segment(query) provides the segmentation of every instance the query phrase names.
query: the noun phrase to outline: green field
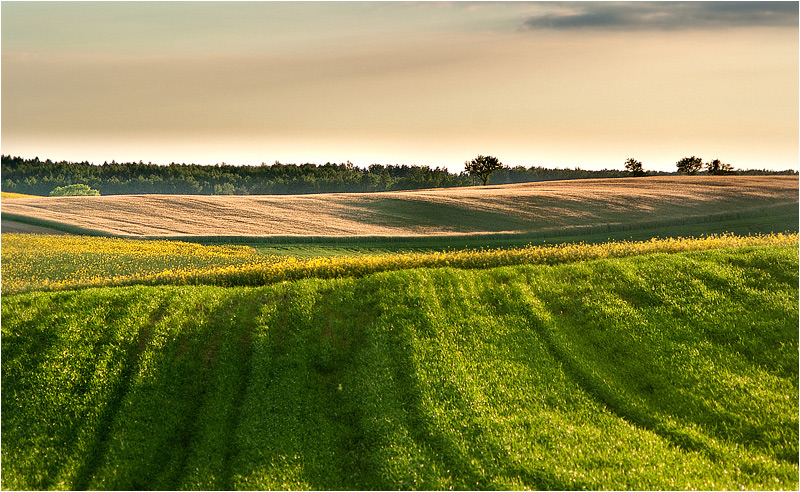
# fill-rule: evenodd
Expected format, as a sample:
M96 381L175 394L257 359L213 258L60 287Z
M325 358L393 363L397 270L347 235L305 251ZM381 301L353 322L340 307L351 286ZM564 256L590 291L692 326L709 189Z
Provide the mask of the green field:
M795 180L766 180L756 189L749 180L680 181L670 202L644 180L590 197L591 183L553 184L554 197L535 196L514 214L485 209L486 204L515 208L519 197L507 189L502 204L463 196L443 207L438 194L352 198L353 215L377 227L455 223L457 235L419 236L313 235L259 237L185 236L184 241L3 233L2 238L2 489L202 489L206 490L279 489L438 489L797 490L799 445L798 212ZM3 213L4 228L10 221L81 231L82 225ZM535 232L498 233L498 214L536 225Z
M791 245L753 246L483 269L421 268L376 273L357 278L299 280L256 287L143 285L4 294L2 298L2 488L7 489L210 489L798 489L798 247Z

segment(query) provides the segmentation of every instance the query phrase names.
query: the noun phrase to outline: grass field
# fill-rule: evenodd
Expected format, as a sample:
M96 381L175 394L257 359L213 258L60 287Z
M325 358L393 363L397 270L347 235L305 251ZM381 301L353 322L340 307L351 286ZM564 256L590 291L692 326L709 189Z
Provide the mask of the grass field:
M278 221L297 218L288 236L188 235L215 229L185 229L185 241L2 233L2 394L2 489L227 489L430 489L798 490L798 389L798 178L755 180L680 177L678 181L614 180L614 188L602 183L552 183L536 188L487 187L450 195L437 191L383 195L389 199L360 195L280 198L171 197L177 223L151 221L172 235L186 206L200 228L209 213L240 233L266 213ZM72 200L25 198L3 201L4 232L13 202L48 218L26 220L79 233L85 216L106 224L97 196ZM141 234L149 224L131 207L104 233ZM326 212L310 221L291 201ZM164 207L164 197L148 197Z
M765 232L782 231L797 227L798 178L787 176L678 176L662 177L576 180L493 186L382 193L273 196L196 196L150 195L90 197L49 197L9 200L2 203L3 218L76 232L132 237L177 237L196 240L251 238L276 242L318 240L347 240L353 237L383 241L394 238L419 239L434 236L440 241L487 241L473 236L479 234L502 235L502 240L530 240L576 235L603 234L654 229L667 232L675 228L750 220L784 225Z
M484 269L424 268L376 273L362 278L310 279L259 287L163 286L102 287L61 292L29 292L2 296L2 485L4 489L528 489L798 489L798 247L793 245L750 246Z

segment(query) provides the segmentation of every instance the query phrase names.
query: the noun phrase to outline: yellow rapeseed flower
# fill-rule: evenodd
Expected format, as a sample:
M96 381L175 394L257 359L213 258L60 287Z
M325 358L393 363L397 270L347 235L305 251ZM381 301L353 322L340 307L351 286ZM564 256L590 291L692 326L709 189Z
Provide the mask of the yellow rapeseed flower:
M420 253L407 253L350 257L325 257L305 258L264 256L245 246L205 246L177 241L148 241L112 238L2 234L2 289L4 293L29 290L141 284L158 285L170 284L255 285L306 278L358 277L377 272L415 268L449 267L471 269L527 264L550 264L655 253L668 253L749 246L794 245L798 244L798 234L775 234L750 236L716 235L698 238L669 238L644 241L617 241L598 244L579 243L503 249L489 249Z

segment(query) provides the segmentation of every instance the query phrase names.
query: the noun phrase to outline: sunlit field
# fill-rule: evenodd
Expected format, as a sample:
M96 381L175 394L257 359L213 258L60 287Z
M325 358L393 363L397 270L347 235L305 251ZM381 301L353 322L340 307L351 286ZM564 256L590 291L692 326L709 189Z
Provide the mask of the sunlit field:
M546 236L525 244L528 236L446 236L410 238L274 238L225 245L225 238L193 238L199 242L60 235L2 233L2 488L7 489L337 489L441 489L796 490L798 486L798 236L790 205L772 205L749 212L735 212L706 221L674 220L616 231L604 226L555 243ZM675 237L690 231L754 231ZM765 210L786 210L779 218L764 216Z
M665 177L594 179L380 193L341 193L310 195L235 196L157 195L82 197L47 197L3 201L2 208L4 218L57 228L71 232L133 237L213 239L218 238L353 238L441 237L483 234L521 234L543 237L681 227L695 224L712 225L719 222L758 219L775 227L757 232L782 232L790 228L797 233L798 178L791 176L675 176ZM725 231L705 229L694 234Z
M2 262L2 485L4 489L260 489L428 489L796 490L798 486L798 236L721 237L509 250L311 260L260 259L250 248L210 248L190 244L73 238L73 242L3 235ZM82 284L113 285L109 261L122 262L139 281L168 284L202 282L218 284L74 288ZM223 287L219 285L273 282L278 271L294 281L251 287ZM49 269L38 272L36 250ZM33 291L65 287L70 291Z
M2 0L2 151L0 172L0 490L221 490L437 491L441 490L800 491L800 170L797 163L799 2L134 2L39 2Z
M312 257L292 257L259 254L249 246L207 246L176 241L150 241L112 238L18 234L4 234L2 245L2 292L7 293L30 290L76 288L141 284L148 285L179 285L196 284L230 286L256 286L288 280L312 278L362 277L376 272L417 268L453 267L471 269L526 264L553 264L603 258L647 254L751 246L788 245L797 243L797 234L779 234L751 236L718 235L699 238L653 239L646 241L623 241L594 244L578 243L517 248L488 249L348 256Z

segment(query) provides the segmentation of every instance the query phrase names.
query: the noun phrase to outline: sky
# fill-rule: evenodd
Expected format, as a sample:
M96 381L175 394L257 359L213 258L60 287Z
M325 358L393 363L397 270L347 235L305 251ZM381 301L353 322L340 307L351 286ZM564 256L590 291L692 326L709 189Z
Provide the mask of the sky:
M2 62L0 144L2 154L76 161L229 164L352 162L363 167L374 163L440 166L459 173L464 163L480 154L497 156L504 165L620 170L629 156L642 162L645 170L674 171L679 158L695 155L707 161L717 158L739 169L798 169L798 2L45 2L3 1L0 8Z

